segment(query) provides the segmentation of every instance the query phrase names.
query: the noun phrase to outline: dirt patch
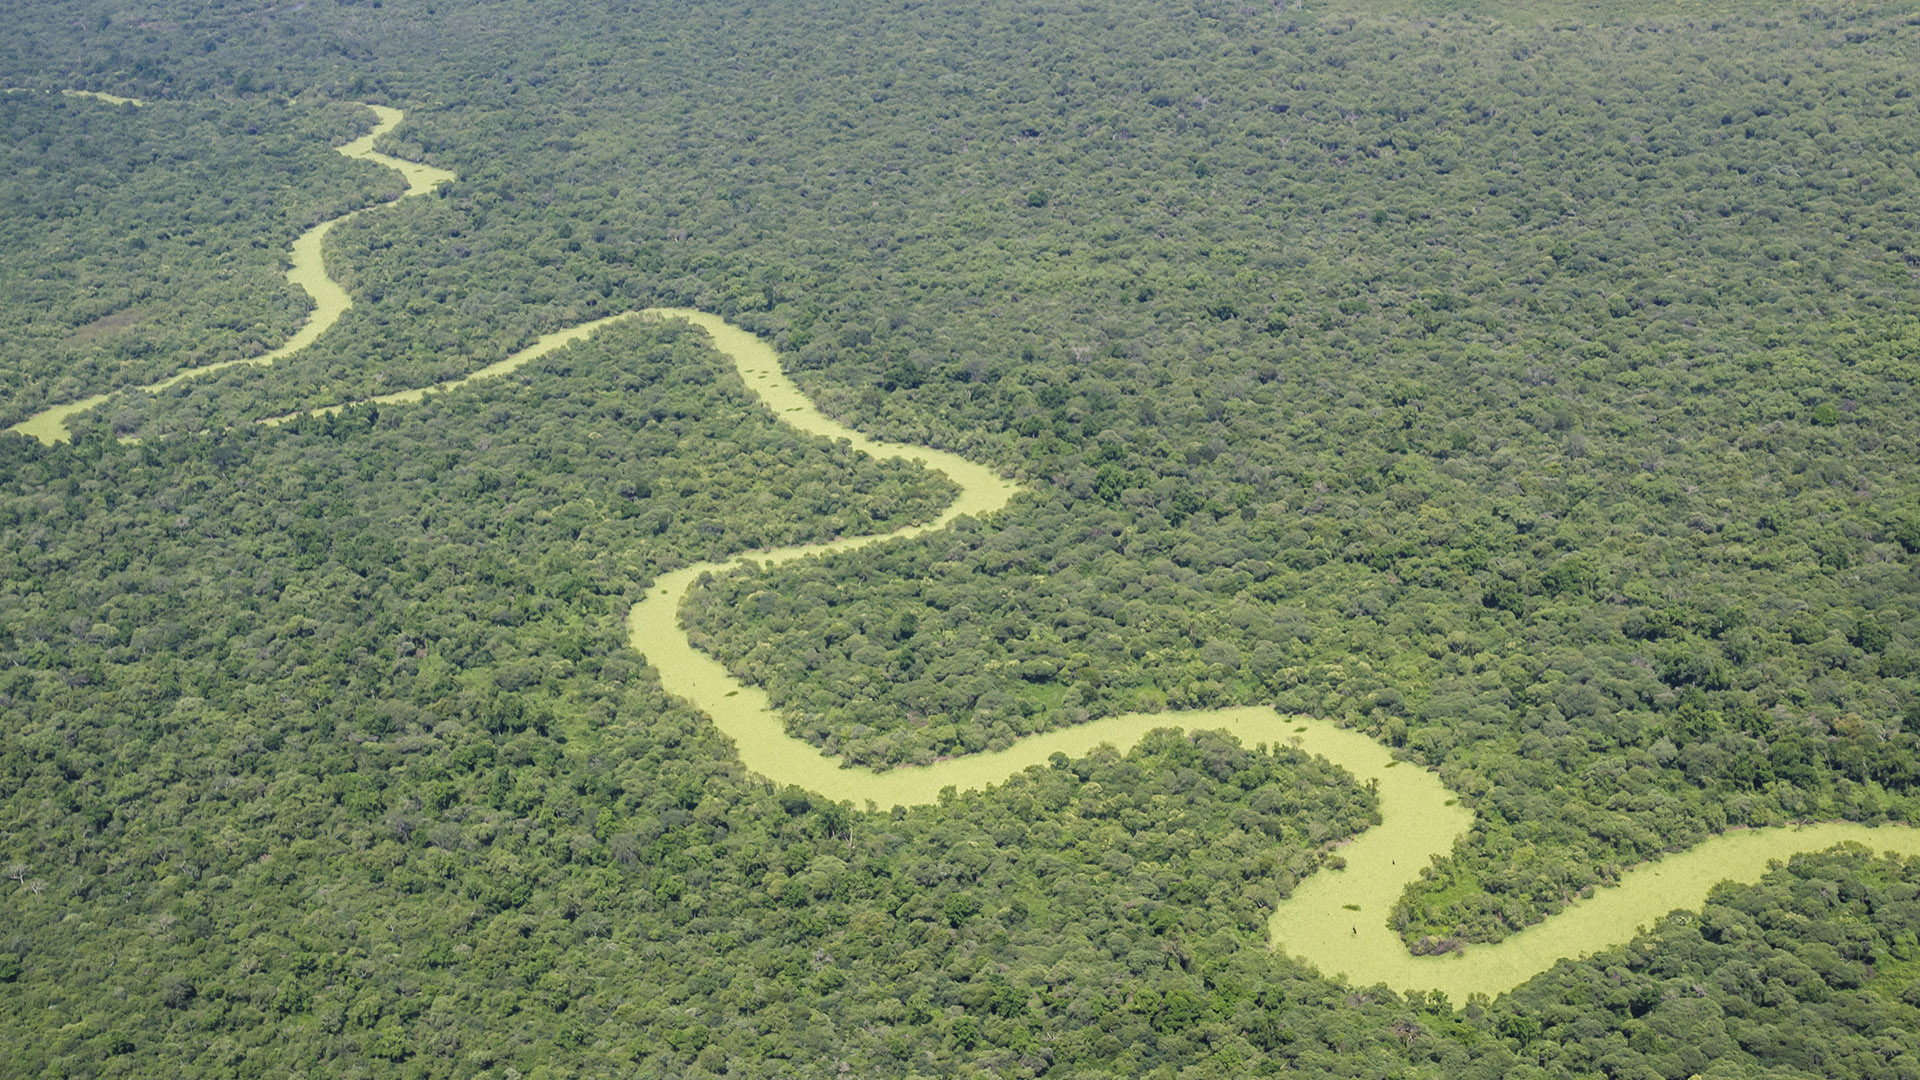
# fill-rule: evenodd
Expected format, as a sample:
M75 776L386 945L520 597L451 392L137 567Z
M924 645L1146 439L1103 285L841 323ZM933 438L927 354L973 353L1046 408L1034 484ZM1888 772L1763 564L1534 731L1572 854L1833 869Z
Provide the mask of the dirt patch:
M146 321L153 314L149 308L129 308L100 317L77 329L65 339L67 343L81 343L93 340Z

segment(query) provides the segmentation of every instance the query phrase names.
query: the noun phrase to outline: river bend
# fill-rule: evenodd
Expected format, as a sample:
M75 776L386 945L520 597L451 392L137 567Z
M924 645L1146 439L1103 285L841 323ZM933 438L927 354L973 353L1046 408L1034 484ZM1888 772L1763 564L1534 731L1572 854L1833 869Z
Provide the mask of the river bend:
M1718 882L1756 882L1775 860L1848 842L1907 855L1920 855L1920 829L1838 823L1730 832L1627 872L1620 883L1502 941L1445 956L1414 957L1385 922L1391 907L1434 859L1452 852L1474 821L1434 773L1395 759L1377 740L1331 723L1257 707L1116 716L1025 738L1008 749L880 773L848 768L786 731L764 690L735 678L720 662L691 645L678 620L682 601L700 578L752 562L764 567L938 531L962 515L986 516L1002 509L1022 489L987 467L946 451L871 438L823 414L785 372L769 343L715 315L690 309L657 308L615 315L547 335L506 359L449 382L365 399L380 404L405 404L514 371L615 321L678 318L700 328L774 417L804 433L839 440L875 458L901 458L944 473L960 487L959 497L936 519L886 533L752 552L665 573L627 617L630 644L658 671L665 689L696 706L733 740L746 767L767 778L862 807L920 806L935 802L942 790L979 791L1061 753L1077 757L1105 744L1125 752L1153 729L1225 730L1245 744L1292 745L1330 760L1377 789L1382 822L1339 848L1343 869L1324 869L1303 880L1269 917L1272 945L1350 984L1445 993L1454 1000L1513 989L1557 962L1625 943L1656 918L1678 908L1696 908ZM137 389L150 393L235 364L268 365L307 346L337 322L352 300L325 271L321 246L329 230L363 210L318 224L294 242L289 277L315 300L314 314L291 339L266 355L194 368ZM403 120L398 110L372 105L380 125L338 152L398 169L415 196L454 178L450 172L376 153L372 143ZM66 418L106 401L105 394L46 410L11 429L50 443L68 440Z

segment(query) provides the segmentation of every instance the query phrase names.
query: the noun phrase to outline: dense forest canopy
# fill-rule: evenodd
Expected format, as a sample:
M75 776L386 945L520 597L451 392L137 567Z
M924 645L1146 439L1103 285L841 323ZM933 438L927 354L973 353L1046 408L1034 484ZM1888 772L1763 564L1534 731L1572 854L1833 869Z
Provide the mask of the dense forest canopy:
M408 110L384 151L453 169L455 183L342 224L327 257L355 306L311 349L85 413L69 447L0 438L1 973L7 1074L810 1075L1523 1075L1903 1075L1920 1068L1920 869L1854 852L1810 858L1492 1001L1447 1002L1334 983L1264 948L1263 911L1373 817L1369 794L1321 762L1197 734L1069 761L924 810L872 814L764 783L625 646L620 619L659 571L742 550L924 521L951 493L942 479L793 434L684 327L626 325L458 395L265 430L250 420L455 377L586 318L657 304L698 305L772 337L811 396L852 427L993 462L1034 489L1001 515L932 537L710 582L687 609L695 639L775 697L796 733L864 768L932 760L1122 710L1262 702L1359 726L1442 777L1478 815L1470 840L1399 903L1394 926L1421 949L1501 939L1636 863L1727 828L1821 818L1913 822L1920 788L1920 411L1912 390L1920 344L1920 5L1141 4L579 5L424 0L21 5L0 51L0 99L0 420L274 346L300 325L306 302L280 275L294 234L401 189L395 173L330 151L371 126L361 100ZM137 95L141 109L35 91Z

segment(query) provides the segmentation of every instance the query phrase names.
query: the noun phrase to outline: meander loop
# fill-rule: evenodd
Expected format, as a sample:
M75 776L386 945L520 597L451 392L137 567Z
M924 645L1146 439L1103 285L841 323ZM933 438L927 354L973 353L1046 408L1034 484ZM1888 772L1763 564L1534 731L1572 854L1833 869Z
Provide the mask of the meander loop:
M665 689L696 706L736 743L744 766L776 783L796 785L832 799L883 808L934 804L943 789L978 792L1056 754L1083 755L1104 744L1125 753L1151 730L1223 730L1247 745L1291 746L1339 765L1376 790L1381 822L1338 850L1345 867L1315 872L1277 905L1268 922L1272 946L1351 984L1445 993L1452 1000L1504 992L1548 969L1560 958L1582 956L1630 941L1639 929L1675 908L1696 908L1719 882L1754 883L1779 859L1848 842L1909 856L1920 855L1920 830L1841 823L1733 831L1627 872L1620 883L1502 941L1443 956L1414 957L1385 922L1391 907L1434 859L1450 853L1474 821L1434 773L1394 759L1385 746L1360 732L1262 707L1115 716L1029 737L1005 750L879 773L850 769L787 733L764 690L735 678L719 661L693 647L678 622L682 601L701 578L752 563L761 568L939 531L962 515L983 516L1003 509L1020 489L990 469L945 451L872 439L822 414L782 370L775 350L763 339L712 314L689 309L655 308L608 317L548 335L510 357L460 379L366 399L377 404L405 404L482 379L502 376L610 324L629 319L680 319L700 328L774 417L802 432L840 441L877 458L899 457L944 473L961 488L958 499L934 520L885 533L754 552L666 572L628 614L629 643L655 667ZM319 242L344 216L315 227L295 242L293 277L316 299L316 313L294 338L267 356L193 369L142 389L154 391L235 363L266 364L306 346L335 322L351 301L324 271ZM339 151L392 166L406 174L411 196L453 177L450 173L372 153L372 141L401 121L399 111L375 107L382 125ZM65 417L106 400L104 395L45 412L13 428L49 442L65 441ZM337 405L296 416L339 411Z

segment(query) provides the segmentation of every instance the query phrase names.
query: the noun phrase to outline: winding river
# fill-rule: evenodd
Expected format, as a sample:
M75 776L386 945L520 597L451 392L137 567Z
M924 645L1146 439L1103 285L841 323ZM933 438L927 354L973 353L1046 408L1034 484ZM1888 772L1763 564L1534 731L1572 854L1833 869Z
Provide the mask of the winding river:
M717 660L693 647L678 622L682 601L701 577L747 564L763 567L938 531L962 515L985 516L1004 508L1021 489L994 470L945 451L872 439L824 415L786 375L769 343L717 316L691 309L657 308L616 315L545 336L512 356L460 379L365 400L400 405L508 373L605 326L626 319L680 319L700 328L775 417L804 433L841 441L876 458L901 458L944 473L961 488L958 499L934 520L886 533L761 551L672 571L658 578L628 616L629 642L657 670L665 688L696 706L735 742L744 765L768 779L874 809L931 804L943 789L978 791L1061 753L1076 757L1106 743L1124 752L1155 728L1225 730L1245 744L1291 745L1329 760L1376 787L1382 822L1340 848L1343 869L1325 869L1307 878L1275 909L1268 924L1272 946L1351 984L1443 992L1455 1000L1512 989L1564 958L1580 956L1629 941L1639 929L1675 908L1696 908L1718 882L1756 882L1774 860L1851 841L1875 850L1920 856L1920 829L1837 823L1729 832L1626 873L1621 882L1499 943L1439 957L1413 957L1385 921L1390 908L1434 858L1450 853L1475 820L1433 773L1396 759L1376 740L1332 723L1258 707L1116 716L1029 737L1005 750L881 773L848 768L788 733L763 690L734 678ZM290 277L314 298L317 310L292 340L260 357L195 368L139 389L152 392L237 363L268 364L309 345L337 321L352 301L325 272L320 247L328 231L351 214L318 225L295 241ZM451 178L451 173L373 153L372 142L402 120L400 111L375 106L380 125L339 152L399 169L415 195ZM105 401L103 395L51 409L12 428L51 444L68 438L65 418Z
M62 96L77 98L88 98L115 105L125 105L141 107L146 104L145 100L120 96L102 92L71 89L57 91ZM40 92L51 93L53 91L37 91L31 88L9 87L1 91L8 94L28 94Z
M323 246L326 237L335 227L375 207L367 207L318 223L296 238L291 247L288 280L303 289L313 301L314 309L299 330L282 345L260 356L223 361L181 371L159 381L131 388L144 393L157 393L185 381L236 366L265 366L305 349L336 324L352 304L351 296L325 272ZM409 184L401 198L423 194L455 178L453 172L392 157L372 150L376 140L402 123L403 115L399 109L369 104L379 123L363 137L336 148L343 155L380 164L399 171ZM106 392L48 409L8 428L50 444L71 441L67 419L105 403L114 392ZM143 105L135 100L75 91L74 95L93 97L117 104Z

